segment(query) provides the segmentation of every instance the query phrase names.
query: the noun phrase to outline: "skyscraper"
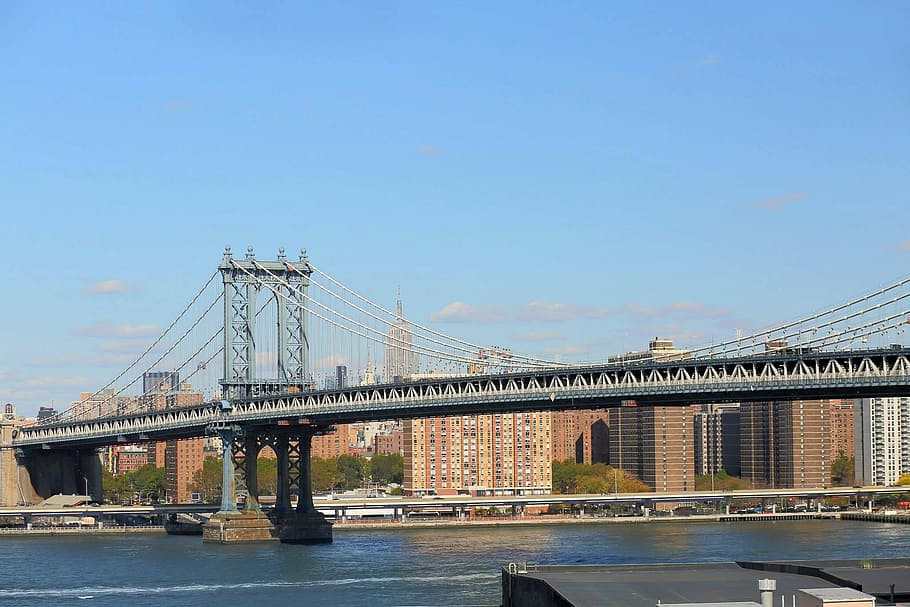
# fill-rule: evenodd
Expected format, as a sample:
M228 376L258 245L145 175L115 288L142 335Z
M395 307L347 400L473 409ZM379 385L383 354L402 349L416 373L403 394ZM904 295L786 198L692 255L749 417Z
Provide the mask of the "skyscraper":
M417 357L413 350L412 335L408 322L403 318L401 297L399 292L396 307L396 319L390 327L388 337L388 343L385 349L385 373L384 382L397 382L407 378L416 373L418 369Z
M177 389L180 383L178 371L155 371L143 373L142 379L143 385L143 394L166 392Z
M741 459L742 477L760 486L783 488L821 487L829 484L830 470L830 400L797 400L793 401L759 402L740 403Z
M902 474L910 472L910 397L891 397L863 399L857 402L854 410L855 416L855 432L856 448L855 475L858 483L864 485L893 485Z
M657 492L693 491L695 487L695 465L696 447L694 419L698 406L654 406L640 407L633 401L627 401L622 407L610 409L610 439L609 444L611 465L634 475Z
M334 388L338 389L342 389L348 387L347 365L337 365L336 368L336 375Z
M484 495L537 495L550 493L552 485L550 419L550 412L536 412L440 417L405 420L403 434L404 479L403 490L406 495L452 495L461 494Z

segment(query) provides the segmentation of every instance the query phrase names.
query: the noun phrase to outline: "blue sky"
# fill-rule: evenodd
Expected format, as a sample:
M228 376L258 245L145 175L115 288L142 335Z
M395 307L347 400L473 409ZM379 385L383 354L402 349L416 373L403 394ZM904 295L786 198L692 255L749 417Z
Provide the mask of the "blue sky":
M582 360L642 347L655 334L693 345L800 316L903 277L910 261L910 44L907 3L628 3L258 3L12 3L0 5L0 207L3 211L2 313L6 323L0 351L0 398L27 413L52 402L59 407L104 384L119 368L103 354L122 351L168 323L215 268L227 243L239 251L252 244L261 259L305 246L316 265L377 302L392 306L400 283L407 317L473 341L508 345L517 351Z

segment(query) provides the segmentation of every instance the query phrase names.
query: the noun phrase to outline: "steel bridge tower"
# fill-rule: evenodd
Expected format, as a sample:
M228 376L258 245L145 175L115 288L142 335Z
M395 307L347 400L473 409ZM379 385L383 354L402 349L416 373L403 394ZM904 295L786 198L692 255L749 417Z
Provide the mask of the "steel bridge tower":
M312 437L330 430L332 426L316 425L300 419L285 419L262 423L211 423L206 432L221 438L223 453L222 507L203 528L203 540L225 543L277 539L285 542L302 543L331 541L331 524L314 508L311 489L310 454ZM224 294L222 409L230 412L235 400L271 394L303 391L307 384L308 345L306 331L306 299L312 271L305 250L301 250L299 260L291 263L281 248L276 261L258 261L249 246L244 259L235 259L227 246L219 270L222 276ZM257 345L270 342L257 333L257 317L260 307L270 302L260 300L263 290L274 300L277 312L277 377L264 378L257 371ZM260 450L270 446L278 458L278 492L276 506L270 517L263 513L258 503L257 461ZM240 489L247 491L243 511L237 509L237 496ZM297 494L297 508L291 506L292 492Z
M255 259L252 247L248 247L245 259L233 259L230 247L226 247L219 269L224 287L224 368L221 382L224 399L242 398L277 392L287 392L290 386L304 384L307 377L308 346L306 332L305 299L312 271L305 250L301 250L299 261L292 263L288 261L283 248L279 250L278 259L274 261L259 261ZM257 344L264 341L257 333L257 301L264 285L277 306L277 378L263 378L258 375L256 362Z

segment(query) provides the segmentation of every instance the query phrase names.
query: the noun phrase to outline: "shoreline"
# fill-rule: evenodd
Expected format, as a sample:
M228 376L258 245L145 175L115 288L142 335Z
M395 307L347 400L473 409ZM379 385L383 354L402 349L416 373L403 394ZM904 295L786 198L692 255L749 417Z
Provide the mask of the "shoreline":
M493 517L440 520L349 519L344 521L333 521L333 529L344 532L377 529L422 529L468 527L495 527L553 525L593 525L640 524L744 522L764 522L806 520L862 520L872 522L902 522L890 520L879 520L871 515L862 518L842 517L840 513L797 513L730 515L717 513L708 515L629 517L556 516ZM21 536L26 535L49 536L139 533L144 534L166 533L164 526L84 527L0 528L0 536ZM910 516L906 516L906 522L910 522Z

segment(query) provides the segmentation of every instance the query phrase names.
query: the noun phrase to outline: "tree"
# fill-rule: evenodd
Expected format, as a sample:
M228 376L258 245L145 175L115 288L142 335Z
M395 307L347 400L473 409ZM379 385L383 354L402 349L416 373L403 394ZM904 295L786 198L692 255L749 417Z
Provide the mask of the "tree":
M257 483L258 495L277 495L277 459L273 458L257 458Z
M139 494L140 499L147 499L155 501L160 499L165 495L166 483L166 474L164 468L158 468L151 463L140 468L133 473L130 478L131 484L135 492Z
M337 459L333 458L325 459L313 456L310 463L312 485L313 491L318 491L322 492L332 490L341 483L337 471Z
M222 459L209 456L204 459L202 469L196 471L193 476L193 480L190 487L191 491L199 493L201 501L208 503L217 503L221 500L222 486Z
M910 473L905 473L900 476L897 480L895 484L903 486L910 486Z
M364 473L364 460L345 454L337 457L337 470L338 474L341 478L342 486L345 490L350 490L361 486Z
M403 479L403 457L397 453L387 455L381 454L374 455L369 462L369 470L371 478L374 482L385 484L394 483L401 484Z
M853 484L855 476L855 462L853 457L847 457L844 451L841 450L831 465L831 478L834 485L839 486L849 486Z
M653 490L630 473L602 463L594 464L579 464L570 459L562 462L553 462L552 473L553 493L606 493L610 492L633 493L649 492Z
M730 475L724 470L722 470L713 475L713 483L712 480L712 475L700 475L696 476L696 490L730 490L751 489L753 485L749 481L735 476Z

